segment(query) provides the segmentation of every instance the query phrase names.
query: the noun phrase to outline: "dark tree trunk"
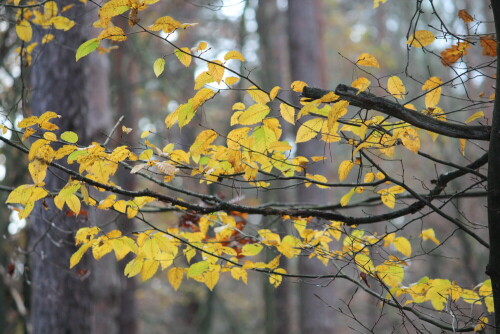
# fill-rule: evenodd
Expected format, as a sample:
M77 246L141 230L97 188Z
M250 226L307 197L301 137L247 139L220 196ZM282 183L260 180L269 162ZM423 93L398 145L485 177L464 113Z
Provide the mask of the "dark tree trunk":
M76 268L69 270L69 258L76 250L74 243L74 232L89 223L82 217L70 217L55 208L50 198L46 202L47 210L39 204L32 215L29 247L30 253L31 293L31 305L30 326L33 334L84 334L92 332L92 320L93 316L92 295L90 280L93 274L88 259L84 258ZM31 76L32 100L31 108L34 115L39 115L47 111L53 111L63 116L58 122L61 129L75 131L79 136L81 144L99 140L95 135L103 131L102 127L106 125L106 114L101 112L99 120L95 120L89 102L90 85L99 84L97 77L93 77L87 66L88 58L75 63L75 49L88 38L88 26L85 22L85 14L87 10L80 1L57 1L59 9L71 3L75 6L67 12L68 17L76 21L77 25L67 32L54 31L55 41L39 47L39 52L34 59ZM47 172L46 189L53 191L59 190L66 182L68 176Z
M500 77L500 63L497 57L497 79L495 95L489 152L488 181L488 221L490 245L490 250L489 263L487 269L487 274L491 277L495 310L495 319L496 333L500 333L500 313L498 309L500 305L500 86L498 81ZM500 0L492 0L491 3L494 16L497 42L497 54L500 54Z
M318 85L322 88L326 86L324 67L325 62L322 45L322 37L320 17L321 11L321 0L304 1L300 0L289 0L288 5L288 31L290 50L291 76L293 80L301 80L311 86ZM320 287L326 283L313 280L300 283L300 332L320 334L334 332L332 311L327 305L332 298L333 292L331 287ZM325 203L328 199L324 191L314 187L305 189L299 188L298 199L300 203L311 203L318 204ZM299 272L303 274L321 274L326 272L326 268L318 260L305 257L299 260ZM298 155L305 156L324 155L325 146L313 140L298 145ZM327 164L317 164L313 170L307 170L313 174L327 174Z

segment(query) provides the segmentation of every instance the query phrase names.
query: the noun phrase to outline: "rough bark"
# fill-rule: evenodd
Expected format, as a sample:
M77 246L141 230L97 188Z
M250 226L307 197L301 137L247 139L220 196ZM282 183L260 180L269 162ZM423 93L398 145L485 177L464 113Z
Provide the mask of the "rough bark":
M31 313L30 322L31 332L35 334L84 334L92 332L92 319L93 315L91 281L92 274L91 266L86 258L73 270L69 270L69 258L76 249L74 245L74 232L89 223L84 217L71 217L55 208L51 199L46 199L47 209L39 204L32 215L29 249L30 253L31 293ZM67 16L76 21L77 25L67 32L53 31L56 42L43 45L36 56L31 71L32 113L37 116L49 110L64 116L57 121L61 129L75 131L79 136L81 143L98 140L96 134L104 131L104 113L98 121L92 120L88 95L90 85L96 85L86 67L88 58L75 62L75 49L88 38L83 3L76 1L57 1L60 9L71 3L75 6L67 12ZM66 183L67 175L59 171L47 172L46 188L52 191L58 190Z
M488 182L488 220L490 247L489 263L486 272L491 278L495 308L495 319L496 333L500 333L500 313L498 310L500 303L500 99L500 87L498 81L500 77L500 63L497 57L497 82L495 92L496 96L494 104L491 134L490 140L489 151ZM499 36L500 30L500 0L492 0L491 4L494 16L497 41L497 54L500 54L500 40Z
M268 90L275 86L285 87L289 80L285 80L289 75L289 61L287 52L282 52L288 48L288 40L285 27L286 23L285 13L279 10L276 1L259 0L256 15L258 25L259 43L259 55L261 62L259 77L263 87ZM294 285L286 280L276 289L269 284L267 277L263 277L263 289L265 304L265 322L264 326L266 334L290 334L296 323L296 318L292 316L293 303L292 296ZM288 192L270 193L264 195L267 202L294 202L293 193ZM284 125L282 136L286 140L293 132L291 126ZM282 266L290 272L288 261L282 260ZM278 227L280 233L287 233L285 224Z
M321 11L321 2L317 0L312 1L290 0L288 4L288 32L290 48L291 79L304 81L312 86L317 85L323 88L326 84L323 71L324 60L323 55L321 25L318 21ZM313 333L317 334L330 333L334 332L333 319L330 308L325 305L331 298L333 292L331 287L319 287L324 283L313 280L300 283L300 333ZM321 204L327 201L325 194L319 190L311 187L307 189L299 188L298 193L298 202ZM311 260L306 257L299 260L299 272L306 274L320 274L325 272L325 268L318 260ZM315 142L312 141L298 145L298 155L307 156L322 155L324 147ZM315 170L307 172L323 174L327 173L326 164L318 164Z

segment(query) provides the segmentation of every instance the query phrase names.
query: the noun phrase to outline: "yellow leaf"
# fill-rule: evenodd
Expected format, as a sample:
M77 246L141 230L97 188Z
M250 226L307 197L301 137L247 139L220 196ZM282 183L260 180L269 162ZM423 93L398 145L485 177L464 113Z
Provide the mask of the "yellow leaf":
M270 110L269 106L268 106L264 104L255 104L251 106L240 115L238 119L238 123L242 125L251 125L260 122L269 114Z
M368 53L362 53L358 58L356 62L356 64L363 66L371 67L380 68L380 66L376 58L372 55Z
M212 130L204 130L199 134L194 142L191 146L190 149L190 153L193 155L197 155L205 153L208 148L211 144L218 136L216 132Z
M327 125L330 132L334 127L339 118L345 115L348 111L347 106L348 108L349 102L347 101L342 100L342 101L335 102L332 106L328 114Z
M272 88L269 95L271 100L274 100L278 94L281 89L281 88L282 87L276 86Z
M341 206L346 206L350 201L352 197L356 191L356 188L351 188L351 190L349 192L342 196L341 200L340 201Z
M48 43L54 39L54 35L49 33L47 34L45 34L42 39L42 44L44 44Z
M375 177L375 174L371 172L367 172L369 173L366 173L364 179L364 183L369 183L373 181Z
M224 58L226 61L231 59L235 59L239 60L243 62L245 61L245 59L241 53L237 51L230 51L225 54Z
M132 277L140 273L144 262L144 258L136 257L129 262L124 269L124 274L128 277Z
M240 267L233 267L230 272L232 277L236 280L240 280L240 279L246 284L247 284L248 278L248 274L246 270Z
M182 282L184 275L185 269L177 267L170 268L167 274L168 280L169 282L176 291L178 290Z
M354 164L355 163L350 160L344 160L340 165L338 171L339 179L340 181L344 181L347 176L354 165Z
M426 80L422 87L422 90L430 90L438 87L442 84L442 80L438 77L437 77L433 76L435 77L430 77L430 78Z
M358 93L357 94L364 91L369 87L371 83L367 78L361 77L352 82L351 86L358 89Z
M157 271L159 266L159 262L155 260L151 259L145 259L141 270L141 278L144 282L145 281L151 278Z
M395 195L387 192L381 195L381 199L383 203L383 204L392 209L395 205Z
M153 25L149 27L149 30L153 31L157 31L161 30L166 33L171 33L181 26L181 23L174 19L168 16L164 16L157 19Z
M375 271L375 267L370 257L365 254L361 253L359 253L355 255L354 259L356 264L361 271L366 273L369 274L373 274Z
M479 319L479 323L474 327L474 331L477 332L483 331L487 324L489 320L487 317L480 317Z
M291 235L286 235L283 239L280 244L276 247L278 251L290 259L297 256L301 253L301 251L300 244L301 246L301 241L295 237Z
M417 154L420 148L420 140L418 132L415 128L411 127L406 127L403 131L399 132L398 136L401 140L404 146L411 151Z
M377 275L388 287L399 287L404 279L404 270L401 265L395 263L393 262L387 261L380 265L375 268Z
M204 273L204 282L207 287L212 291L213 289L216 285L219 279L220 275L220 265L212 265L208 271Z
M55 29L66 31L67 31L73 27L76 23L73 21L65 17L61 16L55 16L57 17L52 17L48 23L53 25Z
M428 228L430 229L423 230L419 237L421 237L424 241L429 240L433 241L437 246L438 244L439 246L440 242L435 236L435 232L432 228Z
M407 257L411 256L412 250L411 243L406 238L402 237L396 237L392 242L392 243L396 249L397 250L401 253Z
M425 30L418 30L411 36L410 37L406 43L407 44L413 47L421 48L426 46L434 42L435 38L434 34L432 32Z
M283 278L282 275L276 274L271 274L269 277L269 281L274 287L278 287L281 283ZM278 269L274 270L275 272L285 274L286 272L286 270L282 268L276 268Z
M162 58L157 58L154 63L153 68L156 77L158 77L163 73L165 65L165 60Z
M466 119L465 123L469 123L479 118L481 118L485 117L484 113L483 111L479 111L475 113Z
M29 21L25 19L22 19L17 23L15 28L17 36L22 40L26 42L29 42L32 38L32 29L31 25Z
M149 160L153 157L153 153L154 153L152 149L146 149L139 155L139 159L141 160L145 160L145 161Z
M81 260L83 256L86 252L92 245L92 243L88 243L83 245L70 257L70 269L77 265Z
M185 67L189 67L192 60L191 51L188 49L190 48L182 47L184 48L176 49L174 52L176 56L179 60Z
M264 104L270 101L269 95L256 87L257 86L251 86L246 90L247 92L252 98L256 103L260 104Z
M291 85L292 90L299 93L303 93L302 92L304 88L304 87L308 86L305 82L301 81L293 81Z
M295 123L295 108L285 103L280 103L280 113L284 120L289 123L294 125Z
M309 141L310 140L316 136L321 129L323 124L323 119L321 118L314 118L312 119L307 121L302 124L299 128L296 135L296 143L300 143Z
M467 140L465 139L460 138L459 141L459 148L460 152L464 157L465 155L465 150L467 142Z
M198 46L194 48L193 52L194 51L201 51L205 50L208 46L208 43L204 41L200 41L202 42L199 42Z
M230 76L231 77L226 77L224 80L224 82L228 85L232 85L236 83L240 80L238 77Z
M379 4L382 3L384 3L388 0L374 0L374 4L373 8L378 8Z
M254 256L258 254L262 251L263 247L263 245L258 243L253 243L255 244L247 244L242 247L241 254L245 256Z
M219 83L221 82L224 75L225 69L222 64L223 63L219 60L212 60L214 61L208 63L208 72L214 81L218 82Z
M209 262L205 261L200 261L195 263L190 266L187 272L187 277L193 278L194 277L199 276L203 274L208 270L210 265Z
M479 296L475 291L468 289L463 289L461 293L461 298L466 302L470 304L481 304L481 300Z
M388 80L388 89L391 94L396 98L399 99L405 99L406 89L403 83L399 77L395 76L391 76Z

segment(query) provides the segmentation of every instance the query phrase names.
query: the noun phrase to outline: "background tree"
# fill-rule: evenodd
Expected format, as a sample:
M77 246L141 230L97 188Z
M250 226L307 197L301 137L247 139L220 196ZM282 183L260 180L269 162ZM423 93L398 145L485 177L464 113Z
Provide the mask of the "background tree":
M158 270L166 270L169 283L176 290L186 278L204 283L211 291L225 274L246 283L251 271L266 275L274 287L286 280L307 283L323 281L326 287L344 279L352 285L344 305L314 296L325 309L334 309L367 331L376 332L379 328L423 332L431 325L438 330L461 331L481 330L488 325L487 313L493 314L493 298L496 294L495 247L485 241L486 226L456 205L458 199L485 197L486 181L484 166L488 163L487 142L496 150L487 118L493 112L491 88L494 78L486 74L495 68L496 44L486 19L473 16L464 10L445 17L432 1L416 2L407 38L407 63L399 73L387 72L373 55L365 52L343 57L352 70L352 83L338 85L334 91L312 88L302 81L291 82L292 90L303 95L301 101L290 102L280 86L265 90L253 79L252 69L241 52L232 50L216 53L204 41L186 43L176 37L196 28L167 16L145 20L143 13L153 3L109 1L99 9L98 36L78 46L77 61L103 46L106 40L119 43L138 33L163 41L168 50L149 61L156 76L168 77L172 58L174 66L195 67L194 91L170 110L164 121L167 129L192 127L194 142L174 142L149 129L141 133L140 147L116 146L88 143L71 132L54 133L50 120L56 117L52 112L20 121L17 125L36 139L28 151L3 136L1 141L29 153L29 169L33 183L19 186L11 192L6 202L19 205L20 218L28 216L35 202L52 201L61 209L79 213L83 202L93 211L110 209L142 222L134 233L108 232L101 227L81 228L76 235L77 250L71 257L69 266L73 269L90 249L96 260L113 251L119 260L133 253L125 266L125 275L149 280ZM429 256L454 254L448 247L456 245L455 239L475 243L479 253L490 247L489 281L471 274L472 284L436 277L439 271L422 278L423 264ZM229 129L212 113L212 102L222 100L227 92L238 90L242 101L232 104ZM300 188L301 202L263 202L260 193ZM301 257L324 264L325 268L312 273L283 266L282 258L294 259ZM367 315L355 308L378 303L398 309L402 318ZM31 41L31 26L43 24L27 15L15 23L19 39ZM140 190L121 188L114 177L118 168L141 180ZM47 192L45 173L56 169L67 174L66 183ZM413 59L424 56L442 63L438 69L428 68L428 73L413 68ZM454 147L455 154L446 159L425 149L429 147ZM284 140L283 129L284 122L297 125L295 140ZM300 146L313 142L325 149L300 155ZM125 16L132 27L130 35L112 23ZM49 18L49 25L57 29L67 27L65 18ZM495 169L489 168L489 196L494 196ZM220 191L209 193L193 183L216 184ZM309 187L324 189L322 198L312 199L318 191L304 197ZM62 159L78 166L78 170L71 170L58 163ZM479 87L479 96L466 88L469 81ZM20 50L27 61L32 54L28 45ZM341 199L322 203L332 192ZM273 256L269 260L258 256L263 249ZM308 327L327 328L318 324L327 314ZM331 163L336 173L320 168ZM377 33L385 35L384 25L378 24ZM495 228L489 229L490 240L495 240ZM439 44L446 37L452 45ZM377 0L373 7L387 6ZM275 224L286 225L286 229L276 229ZM489 211L496 200L490 197ZM435 223L449 227L438 230Z

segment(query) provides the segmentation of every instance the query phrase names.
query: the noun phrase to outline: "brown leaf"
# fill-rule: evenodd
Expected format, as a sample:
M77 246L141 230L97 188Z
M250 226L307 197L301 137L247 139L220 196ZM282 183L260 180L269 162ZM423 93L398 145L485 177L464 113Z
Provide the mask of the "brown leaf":
M453 45L449 48L448 48L441 52L442 62L442 64L446 66L450 66L454 63L458 61L461 57L467 54L467 50L470 46L468 42L464 41L466 42L459 42L455 45Z
M466 23L468 23L474 21L474 18L464 9L462 9L458 11L458 17L464 21Z
M496 57L497 55L497 45L494 35L489 35L491 36L484 36L480 38L480 43L483 48L483 52L482 55L485 56L489 56Z

